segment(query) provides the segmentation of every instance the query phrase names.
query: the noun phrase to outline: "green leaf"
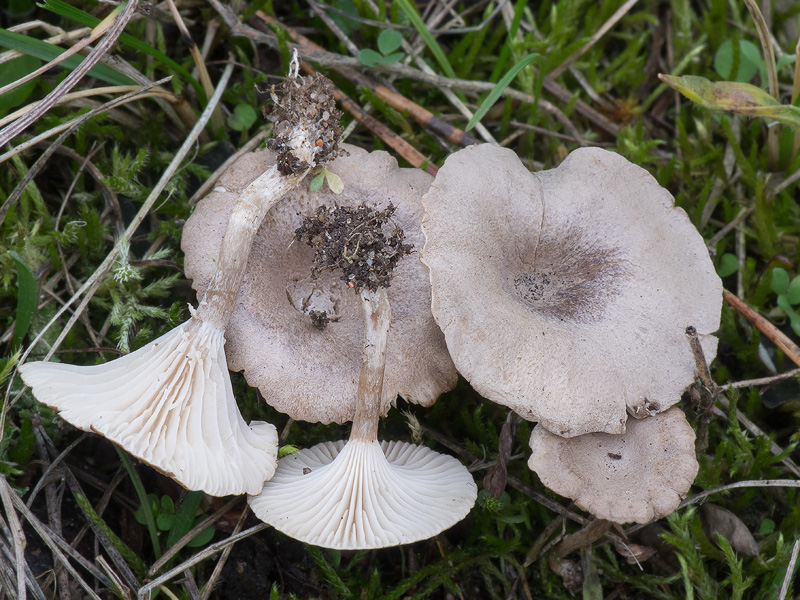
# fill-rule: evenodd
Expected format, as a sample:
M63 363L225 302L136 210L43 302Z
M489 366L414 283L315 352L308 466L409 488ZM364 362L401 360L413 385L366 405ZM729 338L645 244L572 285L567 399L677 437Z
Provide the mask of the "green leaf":
M344 185L341 177L334 173L326 169L323 169L323 173L330 189L333 193L338 195L342 193L344 189Z
M0 70L0 86L4 86L17 80L34 71L42 65L42 61L28 55L24 55L6 62ZM34 79L0 95L0 118L12 109L22 104L26 101L37 85L38 81Z
M734 40L728 39L720 45L714 58L714 70L724 79L732 79L739 82L749 82L758 71L760 66L763 62L761 56L759 48L751 42L746 40L742 40L736 41L739 48L739 55L738 68L736 74L732 73L734 58Z
M227 121L229 127L237 131L244 131L249 129L255 122L257 118L256 110L249 104L242 103L237 105Z
M385 29L379 34L377 41L378 48L383 55L389 55L400 47L403 39L401 34L397 31L392 29Z
M718 276L721 278L727 277L738 271L739 266L737 257L730 253L726 253L721 256L719 265L717 269Z
M680 77L660 74L659 78L665 83L702 107L710 110L740 114L751 117L759 117L772 119L800 130L800 108L790 105L782 105L766 91L751 84L725 81L715 83L701 77L693 76L684 76Z
M394 64L400 61L406 55L402 52L397 52L382 57L380 61L381 64Z
M776 524L774 520L768 519L763 519L760 525L759 530L759 534L764 536L769 535L775 530Z
M213 526L210 526L204 529L188 542L186 546L193 548L204 546L210 542L214 535L215 531ZM192 526L196 526L203 519L198 518Z
M322 186L324 181L324 173L320 173L314 177L311 182L309 186L310 191L315 191L320 190Z
M37 39L0 28L0 46L16 50L25 54L47 61L51 60L65 52L62 48ZM133 80L102 64L97 64L89 70L89 75L112 85L136 85ZM67 69L74 70L85 58L79 55L73 55L58 64Z
M380 64L383 58L381 54L371 49L363 49L359 52L358 59L362 64L370 67L374 67L378 64Z
M167 531L171 530L175 521L175 515L166 513L159 513L156 518L156 525L160 531Z
M193 526L195 522L195 516L203 497L203 493L198 491L192 491L187 494L175 515L174 523L167 538L167 547L171 547L181 539Z
M299 452L297 446L291 445L284 445L279 448L278 455L279 459L294 453Z
M795 305L800 304L800 274L799 276L794 277L790 283L786 292L787 299L791 305Z
M771 290L778 295L781 295L785 293L790 283L790 278L788 273L784 268L777 267L772 270L771 277Z
M16 445L9 451L9 458L19 465L26 465L30 460L33 455L34 449L34 442L35 438L32 423L30 418L26 418L22 421Z
M15 262L17 267L17 285L18 289L16 317L14 329L13 348L19 348L29 328L38 304L38 284L31 270L16 251L8 251Z
M489 93L471 119L465 129L465 131L469 131L477 124L500 97L503 92L522 69L541 57L541 54L533 53L524 57L520 60L506 73Z

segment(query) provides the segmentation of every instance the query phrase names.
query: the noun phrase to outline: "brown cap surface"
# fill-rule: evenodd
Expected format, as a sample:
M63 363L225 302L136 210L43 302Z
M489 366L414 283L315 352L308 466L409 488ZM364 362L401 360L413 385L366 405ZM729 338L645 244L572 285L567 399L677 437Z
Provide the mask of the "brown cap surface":
M295 229L322 204L352 206L362 203L384 209L390 201L397 207L391 221L405 230L405 240L415 246L415 252L400 261L388 290L393 316L388 345L382 398L387 407L398 395L426 406L455 385L456 374L441 333L430 312L430 290L428 276L417 257L424 241L420 228L422 217L421 198L432 178L418 169L399 169L394 158L385 152L369 152L344 144L348 153L329 164L327 169L343 178L344 192L337 196L324 187L316 192L308 191L310 177L269 212L256 236L236 308L226 331L226 352L230 370L243 371L249 384L259 388L268 403L298 420L344 423L353 418L363 345L363 312L359 298L335 272L322 272L316 280L311 278L312 248L294 240ZM182 247L186 255L185 272L201 297L211 277L228 215L239 193L275 161L272 152L260 151L243 156L220 178L214 191L201 201L184 228ZM317 326L326 319L330 320L324 328Z
M637 418L663 411L678 400L682 391L694 381L695 363L684 331L689 324L696 327L708 361L716 355L716 338L710 335L719 325L722 289L703 241L683 210L673 206L673 198L644 170L612 152L593 148L574 150L559 168L531 174L511 150L480 144L450 155L423 200L426 212L423 227L427 240L420 259L429 268L433 294L433 311L457 368L484 397L512 408L527 420L538 421L558 435L573 436L597 431L623 433L628 410Z
M694 445L695 435L681 410L674 407L655 416L642 419L629 419L626 433L619 435L597 433L568 438L557 437L538 424L534 429L530 441L532 454L527 465L537 473L543 484L560 495L573 499L578 506L600 518L619 523L635 522L646 523L672 513L689 490L699 468L695 455Z

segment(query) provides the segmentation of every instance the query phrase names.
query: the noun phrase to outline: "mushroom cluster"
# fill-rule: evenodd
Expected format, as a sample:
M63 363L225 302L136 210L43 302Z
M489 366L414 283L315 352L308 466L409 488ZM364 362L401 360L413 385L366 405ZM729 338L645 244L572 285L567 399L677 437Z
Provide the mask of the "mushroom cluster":
M430 271L433 315L442 329L455 366L485 398L507 406L538 425L530 443L535 450L531 466L543 475L556 452L543 450L544 439L557 436L577 454L585 454L587 435L621 436L611 446L625 446L624 459L643 445L631 441L666 418L664 414L694 381L696 361L684 334L687 326L695 326L706 357L714 358L722 300L721 285L702 239L685 214L649 173L612 152L593 148L574 150L558 168L531 174L512 151L488 145L469 147L449 156L424 198L426 243L420 257ZM667 506L635 512L604 513L605 518L627 521L651 518L676 505L692 484L686 468ZM607 475L596 468L602 463L618 473L617 463L601 458L580 474L582 485L552 487L573 498L591 488L590 477ZM672 440L685 450L669 450L695 461L686 427ZM651 465L650 475L666 477L665 470ZM678 410L666 422L684 418Z
M365 549L408 543L435 535L463 518L476 500L477 489L470 473L455 459L406 442L378 442L378 422L398 395L427 407L456 384L456 371L430 309L431 300L428 276L415 254L423 242L421 198L432 178L421 170L401 169L386 152L372 152L344 145L345 153L326 167L343 180L343 194L300 186L270 211L255 238L241 291L226 333L229 368L243 371L248 383L259 388L265 401L296 419L329 423L354 421L348 442L328 442L298 451L280 460L275 476L248 502L258 517L291 536L313 544L342 549ZM218 252L220 233L236 198L255 176L277 159L270 151L260 151L241 158L219 181L216 189L200 203L184 228L185 269L201 295L212 275L208 260Z

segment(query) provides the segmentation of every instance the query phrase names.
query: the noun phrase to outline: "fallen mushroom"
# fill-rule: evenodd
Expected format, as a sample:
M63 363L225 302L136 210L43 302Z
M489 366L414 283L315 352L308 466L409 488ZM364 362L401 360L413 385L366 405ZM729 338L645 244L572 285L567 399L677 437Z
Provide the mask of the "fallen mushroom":
M573 499L578 506L599 518L620 523L636 522L646 523L670 514L676 509L692 485L699 468L694 449L695 434L680 408L674 407L654 416L642 419L629 418L625 434L593 433L570 438L554 435L539 424L533 430L530 440L532 453L527 466L537 473L543 484L560 495Z
M336 154L340 130L330 82L322 77L308 78L298 76L297 68L272 95L275 105L271 118L275 121L273 146L278 152L277 162L241 192L227 221L210 283L189 320L137 351L109 363L93 366L77 366L40 362L23 365L19 372L38 400L60 411L60 416L80 429L99 433L190 489L217 495L257 493L264 481L273 475L277 459L277 435L273 425L261 422L245 423L238 410L232 390L224 350L224 332L234 308L254 236L263 217L279 199L298 184L310 169Z
M511 150L478 144L449 156L423 200L426 242L420 258L430 271L433 315L442 329L455 366L480 394L567 438L597 431L622 434L628 412L638 419L667 409L695 379L695 361L683 331L693 324L709 361L716 355L716 339L711 335L719 326L722 287L700 235L673 199L645 170L609 151L589 147L572 152L558 168L531 174Z
M476 500L477 488L470 473L454 458L439 454L427 448L402 442L378 443L377 438L379 420L384 408L382 391L392 310L386 288L396 263L410 248L403 240L403 230L398 229L386 239L381 228L391 215L392 205L380 212L362 205L358 207L319 208L316 214L306 219L297 233L316 249L316 270L323 267L344 269L343 279L360 295L364 318L362 365L357 390L357 404L350 438L348 442L325 443L294 453L279 461L275 476L265 484L260 495L248 497L249 506L259 518L290 536L308 543L337 549L370 549L408 543L431 537L462 519Z
M386 152L371 152L343 143L343 154L326 167L343 179L344 191L339 195L323 189L312 192L306 184L288 194L265 218L255 239L237 304L226 330L226 354L230 371L243 371L248 384L258 388L268 403L296 420L343 423L354 419L364 334L363 313L358 296L334 272L322 271L311 277L312 248L294 241L294 231L302 224L302 215L314 212L322 204L354 207L365 203L383 208L393 203L392 224L402 229L407 241L419 249L423 244L421 198L433 178L419 169L398 168L397 161ZM397 264L388 292L393 310L382 395L383 413L398 396L427 407L457 383L457 375L442 334L431 314L430 284L426 270L414 256ZM213 259L217 254L225 221L239 193L260 173L274 164L275 155L266 149L243 156L219 179L216 189L200 202L185 226L182 241L186 273L201 296L213 276Z

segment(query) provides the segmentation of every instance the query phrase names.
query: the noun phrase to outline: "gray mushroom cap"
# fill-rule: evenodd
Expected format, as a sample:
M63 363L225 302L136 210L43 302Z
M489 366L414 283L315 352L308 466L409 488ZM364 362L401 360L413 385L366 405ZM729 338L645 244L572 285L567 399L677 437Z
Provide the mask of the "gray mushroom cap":
M243 371L249 384L259 388L267 403L299 420L341 423L353 419L363 346L363 316L359 298L336 273L322 272L316 280L311 278L312 249L293 239L304 215L313 214L319 205L367 205L385 208L390 201L397 207L392 220L405 231L406 240L418 250L423 246L421 196L428 188L432 177L417 169L399 169L396 160L385 152L369 152L343 144L347 153L329 164L327 169L343 178L344 192L337 196L325 187L311 193L308 180L268 212L255 239L237 305L226 331L228 367L233 371ZM406 400L428 406L442 393L454 387L457 376L442 335L431 314L429 279L415 252L400 261L388 292L393 315L389 338L382 396L386 409L399 393ZM265 150L243 156L220 178L214 191L199 203L184 227L182 247L186 255L184 271L201 297L211 277L228 215L239 193L274 162L274 154ZM312 311L325 314L330 321L322 330L312 321Z
M646 523L672 513L689 490L697 474L699 466L696 459L694 445L695 435L680 408L673 407L662 413L641 420L629 419L626 433L619 435L595 433L566 439L553 434L540 425L535 426L530 439L532 454L527 465L536 472L544 485L561 495L573 499L578 506L600 518L619 523L637 522Z
M688 325L696 327L708 361L716 355L716 338L710 335L719 327L722 288L702 239L682 209L674 207L674 199L646 171L614 153L594 148L574 150L559 168L531 174L512 151L484 144L463 149L448 158L423 200L426 214L422 227L427 239L420 259L430 270L434 316L442 329L456 367L483 397L510 407L522 416L566 437L599 431L623 433L628 411L637 418L657 413L673 405L694 378L695 362L684 332Z

